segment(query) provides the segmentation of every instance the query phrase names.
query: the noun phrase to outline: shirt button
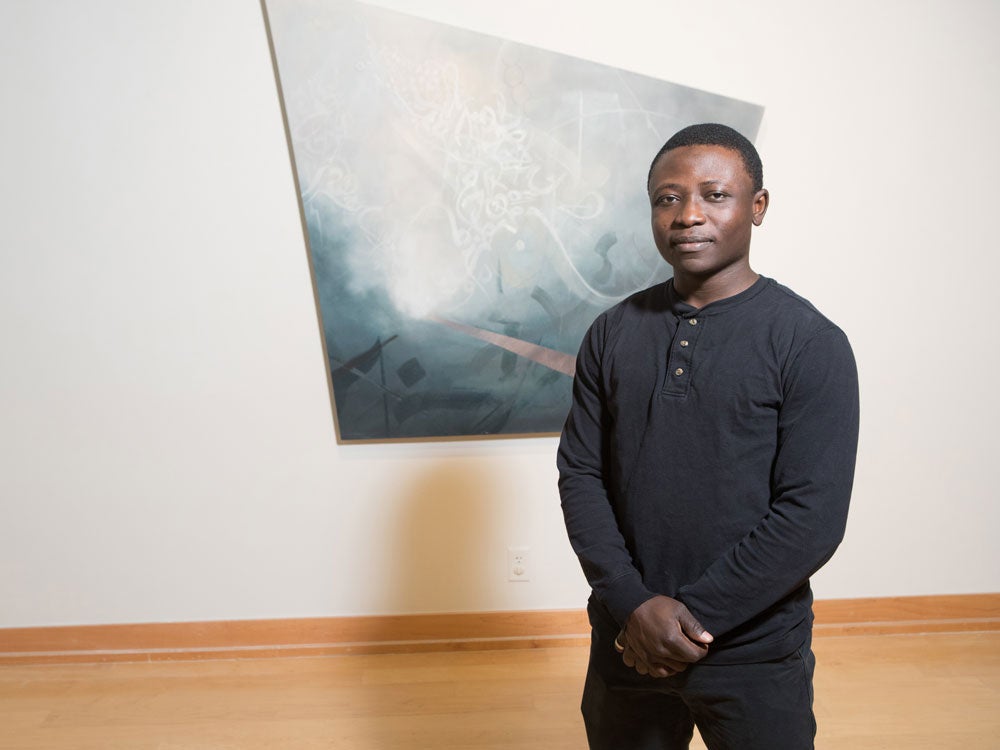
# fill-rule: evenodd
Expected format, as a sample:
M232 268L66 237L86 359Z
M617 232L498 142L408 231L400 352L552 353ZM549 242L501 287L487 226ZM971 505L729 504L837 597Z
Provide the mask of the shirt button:
M698 320L695 318L693 318L688 320L689 325L694 326L698 325Z
M685 371L681 368L677 368L674 372L675 375L678 376L682 375Z
M690 343L686 340L683 340L679 342L681 347L687 347L689 344Z

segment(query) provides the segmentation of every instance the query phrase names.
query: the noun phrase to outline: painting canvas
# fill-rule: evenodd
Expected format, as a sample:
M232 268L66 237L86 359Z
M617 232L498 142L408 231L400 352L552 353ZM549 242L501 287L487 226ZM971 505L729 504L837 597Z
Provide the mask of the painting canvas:
M697 121L724 122L754 139L762 117L762 107L587 61L357 3L335 0L267 0L266 8L291 143L329 369L338 435L341 441L558 433L569 407L575 355L587 327L598 314L636 290L666 279L670 271L652 244L645 184L650 158L675 130Z

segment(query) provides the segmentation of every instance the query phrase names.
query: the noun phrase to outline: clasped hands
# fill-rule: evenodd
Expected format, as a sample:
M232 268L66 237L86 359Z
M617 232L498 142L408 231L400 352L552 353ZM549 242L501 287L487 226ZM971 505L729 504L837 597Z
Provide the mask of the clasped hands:
M671 676L684 671L689 665L702 659L708 653L708 646L714 639L680 601L661 595L647 600L630 615L616 641L617 645L623 648L622 656L624 663L641 674L659 678Z

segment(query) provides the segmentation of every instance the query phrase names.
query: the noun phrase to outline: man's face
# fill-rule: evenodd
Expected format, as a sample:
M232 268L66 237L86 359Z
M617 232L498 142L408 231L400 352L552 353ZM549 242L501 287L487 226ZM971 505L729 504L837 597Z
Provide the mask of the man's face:
M752 226L762 222L768 203L767 190L754 191L752 181L738 152L721 146L696 145L677 148L665 153L653 168L650 181L651 220L654 239L661 256L674 268L675 276L684 274L705 279L741 267L749 267L749 252Z

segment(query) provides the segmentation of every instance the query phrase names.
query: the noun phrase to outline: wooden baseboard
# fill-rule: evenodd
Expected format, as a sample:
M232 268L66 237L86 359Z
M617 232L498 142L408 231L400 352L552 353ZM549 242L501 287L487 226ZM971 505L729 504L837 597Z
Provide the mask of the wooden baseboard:
M1000 630L1000 593L820 600L814 603L815 622L814 635L825 636L964 632Z
M588 644L589 626L585 610L573 610L432 614L267 620L44 627L0 629L0 664L10 664L251 658L529 648ZM960 595L821 600L814 604L816 637L1000 630L1000 594Z
M589 625L584 610L523 611L232 621L0 629L0 664L250 658L526 648L583 644L589 640Z

